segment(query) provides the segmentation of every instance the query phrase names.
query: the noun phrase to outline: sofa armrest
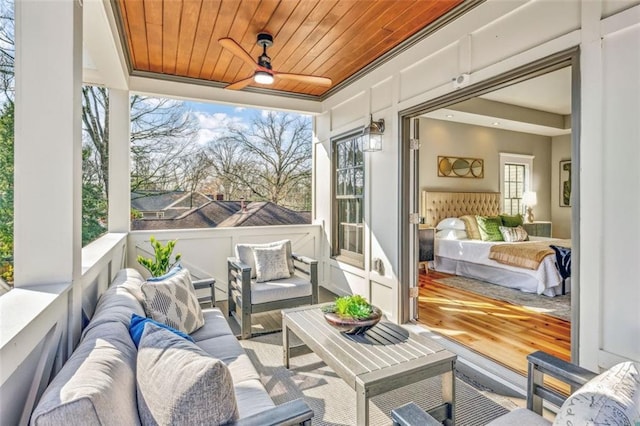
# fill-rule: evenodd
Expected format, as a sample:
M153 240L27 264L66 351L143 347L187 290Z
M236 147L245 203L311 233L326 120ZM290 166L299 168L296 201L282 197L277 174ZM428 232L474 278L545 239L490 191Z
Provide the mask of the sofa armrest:
M544 376L548 375L565 383L570 385L573 390L582 386L597 375L596 373L571 363L565 361L542 351L538 351L526 356L529 362L528 371L527 402L527 408L532 411L541 415L542 411L542 401L546 400L558 406L562 405L566 399L566 396L548 387L544 386Z
M285 426L290 425L311 425L310 419L315 415L306 402L302 399L297 399L292 401L279 405L267 410L239 420L231 424L237 426L258 426L281 425Z
M210 296L205 296L197 298L200 304L210 302L212 307L215 306L216 301L215 298L215 288L214 286L216 282L214 278L205 278L207 279L194 280L192 283L195 289L196 290L209 288L211 293Z

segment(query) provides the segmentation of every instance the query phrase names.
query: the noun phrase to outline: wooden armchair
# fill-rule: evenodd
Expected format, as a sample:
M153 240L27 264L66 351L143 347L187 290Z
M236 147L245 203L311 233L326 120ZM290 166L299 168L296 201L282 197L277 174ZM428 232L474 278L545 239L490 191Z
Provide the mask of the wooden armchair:
M507 426L518 425L537 426L550 425L553 423L542 417L543 399L561 408L553 424L588 424L588 418L596 424L623 425L640 424L640 363L628 362L620 363L599 375L576 365L566 362L544 352L539 351L528 355L529 366L528 373L527 408L518 408L490 422L487 426ZM413 403L392 410L393 424L403 426L442 424ZM544 380L545 375L553 377L571 386L574 392L568 397L545 385Z
M318 289L317 260L294 254L290 254L291 266L292 271L288 277L261 282L249 264L242 261L239 256L228 258L228 306L229 314L234 316L240 325L242 338L247 339L251 337L251 314L284 309L309 304L316 304L318 300Z

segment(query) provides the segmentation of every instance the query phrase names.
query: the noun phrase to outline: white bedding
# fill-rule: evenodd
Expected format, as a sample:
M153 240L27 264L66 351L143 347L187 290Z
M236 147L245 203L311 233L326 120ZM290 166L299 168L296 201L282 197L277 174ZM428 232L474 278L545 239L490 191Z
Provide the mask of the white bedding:
M436 270L479 279L512 288L516 288L525 292L541 294L548 296L554 296L561 293L561 287L562 279L556 267L554 255L546 256L537 270L534 270L507 265L489 259L490 246L497 244L504 244L504 242L492 242L476 240L449 240L436 238L435 243L435 257L434 266ZM531 240L544 240L544 237L531 237Z

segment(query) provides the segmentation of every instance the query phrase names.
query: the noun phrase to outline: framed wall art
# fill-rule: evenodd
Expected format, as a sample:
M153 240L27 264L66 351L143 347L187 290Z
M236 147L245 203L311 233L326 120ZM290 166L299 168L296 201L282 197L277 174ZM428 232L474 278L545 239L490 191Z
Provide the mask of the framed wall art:
M571 207L571 160L563 160L559 162L559 207Z
M438 156L438 166L437 168L439 177L450 177L473 178L484 178L484 163L483 159L475 158L456 157L444 156Z

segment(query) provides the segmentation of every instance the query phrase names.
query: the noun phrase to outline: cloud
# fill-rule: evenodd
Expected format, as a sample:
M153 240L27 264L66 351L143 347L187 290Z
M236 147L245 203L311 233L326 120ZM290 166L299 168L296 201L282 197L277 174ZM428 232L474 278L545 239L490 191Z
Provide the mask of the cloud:
M223 136L226 132L228 127L231 126L243 128L248 128L248 125L242 117L231 116L228 114L220 112L217 113L193 112L194 117L196 118L199 124L200 128L198 135L198 143L203 145L206 144L212 140L215 140Z
M244 107L235 107L233 112L240 113L246 110L246 108Z

